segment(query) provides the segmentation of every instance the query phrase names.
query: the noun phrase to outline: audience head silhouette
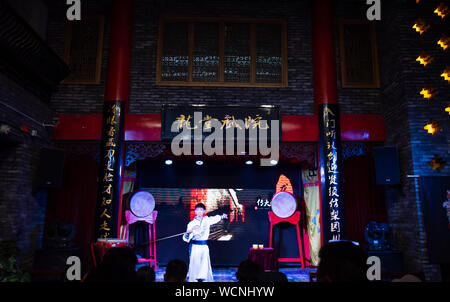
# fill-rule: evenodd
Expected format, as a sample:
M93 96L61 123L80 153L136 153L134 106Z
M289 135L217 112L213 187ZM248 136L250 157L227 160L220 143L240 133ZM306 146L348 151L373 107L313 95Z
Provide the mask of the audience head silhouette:
M248 259L241 262L236 273L236 277L239 282L247 282L258 281L258 280L260 276L264 271L262 267L258 264Z
M96 269L92 273L87 279L86 281L136 281L136 274L135 269L137 262L137 258L134 252L131 248L127 247L115 247L108 250L105 254L102 261Z
M183 261L178 259L173 259L175 260L172 260L167 264L166 271L164 275L164 281L167 282L185 282L188 270L187 264Z
M155 272L152 267L146 266L142 266L144 267L141 267L137 270L136 275L137 281L142 282L154 282L156 277Z
M359 246L349 241L338 241L334 242L330 242L322 247L319 253L320 260L317 275L317 282L363 282L368 281L366 276L367 270L367 256L364 250Z

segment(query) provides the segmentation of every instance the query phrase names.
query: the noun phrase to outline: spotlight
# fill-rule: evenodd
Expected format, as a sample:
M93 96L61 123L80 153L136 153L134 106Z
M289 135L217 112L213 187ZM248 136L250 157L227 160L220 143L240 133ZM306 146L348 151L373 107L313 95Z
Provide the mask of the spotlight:
M252 165L253 163L253 161L249 160L248 160L244 163L247 165Z
M275 160L271 160L270 163L271 165L275 165L279 162Z
M200 166L201 165L203 165L203 161L202 160L198 160L197 159L196 164Z
M165 164L168 165L172 165L173 161L169 159L167 159L166 161L165 159Z

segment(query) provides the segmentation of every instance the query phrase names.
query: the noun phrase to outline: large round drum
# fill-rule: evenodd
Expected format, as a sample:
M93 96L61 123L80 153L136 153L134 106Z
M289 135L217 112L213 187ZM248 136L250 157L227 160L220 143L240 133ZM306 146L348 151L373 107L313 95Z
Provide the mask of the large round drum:
M283 218L287 218L293 215L295 212L297 208L297 202L295 198L291 193L285 192L284 191L278 193L273 196L271 203L271 208L274 214L278 217Z
M131 196L130 203L130 209L133 214L137 217L146 217L151 214L154 209L155 205L155 201L153 195L146 191L139 191L135 193Z

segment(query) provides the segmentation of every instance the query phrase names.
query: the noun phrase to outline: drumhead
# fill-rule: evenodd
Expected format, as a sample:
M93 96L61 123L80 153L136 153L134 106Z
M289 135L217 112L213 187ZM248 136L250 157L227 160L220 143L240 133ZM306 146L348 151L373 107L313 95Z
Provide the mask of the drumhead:
M131 197L130 202L130 209L133 214L138 217L146 217L151 214L154 209L155 205L155 201L153 195L146 191L138 191Z
M274 195L271 202L271 208L274 214L278 217L283 218L287 218L293 215L295 212L297 208L297 203L295 197L290 193L282 191Z

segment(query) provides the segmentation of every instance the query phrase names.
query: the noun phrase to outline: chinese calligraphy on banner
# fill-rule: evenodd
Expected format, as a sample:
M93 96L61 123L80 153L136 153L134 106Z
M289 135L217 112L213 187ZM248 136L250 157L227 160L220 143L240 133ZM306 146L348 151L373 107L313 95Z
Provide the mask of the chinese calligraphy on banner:
M340 129L339 110L337 104L323 104L319 106L319 117L321 164L322 206L323 212L324 243L330 240L343 240L345 231L344 227L342 175L341 152Z
M117 231L118 205L120 201L120 168L122 159L124 119L124 109L123 102L108 102L104 104L102 143L101 148L101 175L101 179L99 179L99 200L97 201L96 234L97 238L115 238Z
M271 129L271 121L275 120L279 120L279 109L274 107L239 107L235 106L221 107L211 106L205 107L183 106L166 106L163 111L162 130L162 140L171 140L178 134L171 131L172 124L175 122L179 130L185 128L189 130L199 129L201 131L212 131L213 121L219 123L222 131L233 128L247 131L255 129ZM194 112L201 112L202 116L201 120L194 120ZM244 136L249 139L248 133ZM204 139L206 134L202 133Z

